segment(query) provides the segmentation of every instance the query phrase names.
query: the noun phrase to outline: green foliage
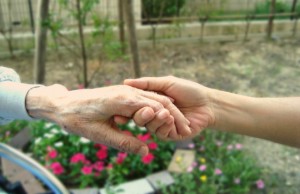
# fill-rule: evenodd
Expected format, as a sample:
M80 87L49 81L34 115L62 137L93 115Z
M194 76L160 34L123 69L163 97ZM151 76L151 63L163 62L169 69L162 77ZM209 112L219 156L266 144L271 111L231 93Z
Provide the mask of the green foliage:
M261 175L261 171L257 166L254 159L247 154L242 148L241 144L237 143L239 139L231 135L223 133L218 133L206 130L202 135L194 139L195 143L196 155L196 162L189 168L187 173L179 174L174 174L176 183L168 188L163 188L163 193L173 193L175 194L184 193L248 193L255 188L256 181L260 179Z
M255 7L254 14L269 14L270 12L271 0L267 0L267 1L257 3ZM281 1L276 1L275 8L275 13L290 13L291 9L291 7L288 3ZM287 16L281 16L277 18L290 18Z
M179 16L180 12L186 1L187 0L144 0L142 1L143 7L143 18L155 18L166 17Z
M258 3L257 4L255 7L255 13L260 14L266 14L270 13L270 9L271 1L269 0L266 1ZM276 8L275 11L277 13L281 13L288 12L290 11L290 7L287 3L280 1L276 1L275 8Z
M93 38L94 38L100 42L101 42L102 47L102 55L106 55L104 57L110 60L116 60L121 58L125 56L122 52L122 45L119 40L118 41L114 34L113 27L117 24L112 22L107 18L102 18L95 14L92 17L94 27Z
M0 142L4 142L4 143L8 142L11 138L23 129L28 126L29 122L28 121L18 120L16 121L11 122L6 125L0 126Z

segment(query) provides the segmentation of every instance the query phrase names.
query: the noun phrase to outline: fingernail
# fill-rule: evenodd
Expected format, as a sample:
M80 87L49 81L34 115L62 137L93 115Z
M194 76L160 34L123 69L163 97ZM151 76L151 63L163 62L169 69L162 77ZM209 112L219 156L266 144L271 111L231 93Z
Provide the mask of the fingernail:
M144 156L148 154L148 148L146 146L142 146L139 150L138 153L139 155Z

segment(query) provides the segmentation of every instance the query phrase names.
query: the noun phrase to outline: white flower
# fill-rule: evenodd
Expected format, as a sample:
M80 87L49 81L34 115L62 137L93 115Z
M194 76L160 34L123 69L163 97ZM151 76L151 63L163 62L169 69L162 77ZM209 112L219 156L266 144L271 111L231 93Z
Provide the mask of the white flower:
M62 142L58 142L53 145L56 147L62 147L63 145L63 143Z
M61 133L65 135L68 135L69 134L66 130L62 129L61 128Z
M48 122L45 124L45 128L49 128L55 125L56 124Z
M86 144L92 142L88 139L83 137L82 136L79 140L81 143Z
M53 138L54 136L54 134L47 133L43 135L45 136L43 137L49 138Z
M148 130L144 127L139 127L140 131L145 131Z
M60 132L60 131L56 129L52 129L50 132L50 133L55 134L61 133Z
M40 143L42 139L40 137L36 139L35 138L34 144L39 144Z
M134 128L136 125L133 120L130 120L128 124L128 125L130 128Z

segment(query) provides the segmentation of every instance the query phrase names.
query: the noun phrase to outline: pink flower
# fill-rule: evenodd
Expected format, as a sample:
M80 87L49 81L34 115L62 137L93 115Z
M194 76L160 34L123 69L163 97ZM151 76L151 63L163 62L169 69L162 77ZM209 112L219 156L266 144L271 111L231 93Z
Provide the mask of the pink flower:
M93 164L93 168L98 171L103 171L104 169L104 162L100 161L97 161L97 162Z
M206 169L206 165L200 165L199 170L201 171L205 171Z
M142 162L145 164L150 164L154 159L155 158L153 154L152 153L148 153L147 155L142 157Z
M97 158L101 160L106 159L108 155L107 150L101 149L103 150L98 150L96 154Z
M235 147L237 150L241 150L243 147L243 145L238 143L235 145Z
M151 138L151 134L149 133L148 133L144 135L140 134L136 137L143 142L145 142Z
M260 179L256 181L256 185L258 189L264 189L265 185L264 186L264 181Z
M188 146L191 150L192 149L195 147L195 144L193 143L189 143Z
M86 160L86 158L84 154L80 153L75 153L77 154L74 154L71 158L70 162L74 164L75 163L82 162L83 164Z
M217 168L217 170L216 168L214 172L215 174L216 175L221 175L222 173L222 171L221 170Z
M153 142L152 142L148 144L149 149L152 150L156 150L158 146L157 143Z
M233 149L233 145L228 145L227 148L227 150L232 150Z
M58 154L56 150L51 150L53 151L48 152L48 157L52 159L55 159L56 158Z
M192 172L194 168L193 166L190 166L187 168L187 172Z
M197 166L197 162L194 161L192 164L193 167L196 167Z
M62 165L58 162L55 162L51 164L50 167L52 170L52 171L55 175L59 175L63 173L64 171L64 169Z
M234 181L235 184L240 184L240 178L235 178Z
M104 146L106 145L96 143L95 145L94 143L94 147L98 149L105 150L107 150L107 146Z
M122 164L125 159L126 159L127 155L127 153L120 153L122 152L118 153L118 155L116 161L117 164Z
M86 159L86 161L85 159L83 163L85 164L83 165L90 165L91 163L91 161Z
M223 142L221 141L216 141L216 145L219 147L222 146Z
M85 175L90 175L92 173L93 169L93 167L91 166L84 166L81 170L81 172Z

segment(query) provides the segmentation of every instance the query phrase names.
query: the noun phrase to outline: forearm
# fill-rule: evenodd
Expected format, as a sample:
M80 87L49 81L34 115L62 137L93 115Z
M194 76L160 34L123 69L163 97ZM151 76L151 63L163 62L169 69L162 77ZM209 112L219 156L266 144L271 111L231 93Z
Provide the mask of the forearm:
M293 98L254 98L215 90L213 91L212 104L213 109L216 118L214 128L226 131L265 139L284 144L297 147L300 147L300 98L295 97Z

